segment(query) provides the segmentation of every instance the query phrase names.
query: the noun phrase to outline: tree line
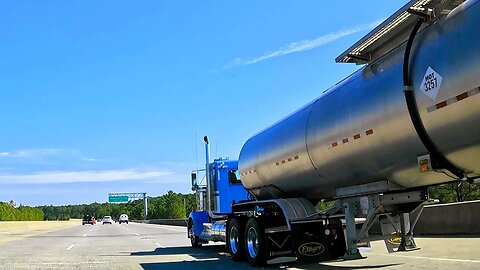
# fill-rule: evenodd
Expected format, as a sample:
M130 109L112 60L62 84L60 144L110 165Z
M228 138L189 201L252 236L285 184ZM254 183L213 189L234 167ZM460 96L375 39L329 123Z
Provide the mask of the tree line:
M438 199L440 203L447 203L469 201L476 200L480 200L480 183L474 184L476 183L471 184L467 182L462 181L460 182L455 182L429 187L429 195L430 199Z
M114 204L110 203L96 203L76 205L52 206L44 206L32 207L24 206L16 207L10 203L0 202L0 221L12 221L16 220L21 221L46 220L67 220L71 218L81 219L86 213L98 218L108 215L115 218L123 214L127 214L131 220L138 219L145 219L143 211L143 200L135 200L127 203ZM196 198L194 194L184 194L168 191L167 194L156 197L148 197L148 214L146 219L167 219L186 218L190 212L196 208ZM428 188L430 199L438 199L440 203L450 203L460 201L480 200L480 184L470 184L466 182L453 182ZM320 209L328 208L331 203L319 206Z
M38 208L23 206L16 207L10 203L0 202L0 221L40 221L44 220L44 214L42 210Z
M67 220L71 218L79 219L88 214L99 219L107 215L115 218L123 214L127 214L131 220L136 220L144 219L144 213L143 198L125 203L96 203L76 205L54 206L42 206L36 207L44 213L45 220ZM165 219L186 218L189 213L196 207L195 194L186 194L176 193L172 191L168 191L165 195L147 198L148 212L146 219Z

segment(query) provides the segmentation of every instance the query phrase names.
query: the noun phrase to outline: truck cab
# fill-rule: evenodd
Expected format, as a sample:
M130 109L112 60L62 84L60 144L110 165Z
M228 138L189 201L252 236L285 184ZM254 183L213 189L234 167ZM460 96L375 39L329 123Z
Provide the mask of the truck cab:
M224 158L219 158L208 164L205 170L199 170L193 171L191 175L192 185L192 190L196 193L197 205L197 211L191 212L189 216L188 229L188 235L193 246L197 246L210 241L225 241L225 231L226 227L225 216L232 213L232 204L247 200L248 198L248 193L243 186L240 177L238 169L238 161ZM205 172L205 176L199 180L197 178L200 172ZM206 181L210 181L209 186Z

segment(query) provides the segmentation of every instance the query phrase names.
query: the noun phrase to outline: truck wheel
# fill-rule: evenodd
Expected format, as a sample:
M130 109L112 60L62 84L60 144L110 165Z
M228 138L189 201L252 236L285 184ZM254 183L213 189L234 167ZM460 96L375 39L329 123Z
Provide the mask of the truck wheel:
M232 218L229 223L228 230L227 249L233 260L238 261L244 260L245 256L244 257L245 248L243 232L244 231L238 220L236 218Z
M194 249L195 248L201 247L201 245L199 241L199 237L194 235L195 229L195 228L193 220L190 220L188 224L188 235L190 239L191 245Z
M256 218L250 218L247 223L245 231L245 238L246 256L249 263L256 266L260 266L265 264L265 244L264 233Z

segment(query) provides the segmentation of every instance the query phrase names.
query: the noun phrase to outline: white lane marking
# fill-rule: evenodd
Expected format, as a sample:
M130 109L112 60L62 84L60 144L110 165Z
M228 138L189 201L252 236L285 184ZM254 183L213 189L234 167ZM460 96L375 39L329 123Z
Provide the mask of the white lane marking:
M83 262L42 262L39 264L44 265L69 265L69 266L74 265L89 264L87 265L94 264L104 264L108 263L111 264L111 262L106 262L90 261L87 261ZM36 265L39 262L35 262ZM90 268L89 268L87 269L92 269Z
M166 247L157 243L154 244L161 248L165 248Z
M129 231L129 229L125 229L128 231Z
M84 234L83 237L86 237L87 235L88 234Z
M94 230L92 229L88 231L92 232Z
M66 251L68 251L72 249L75 245L76 244L74 244L70 245L70 246L66 248Z
M135 233L134 234L138 236L141 234Z
M392 256L393 255L383 254L374 254L377 255L385 256L398 257L407 258L424 259L442 261L461 262L476 263L480 263L480 260L461 259L449 258L441 258L431 257L415 256L397 255L396 254Z

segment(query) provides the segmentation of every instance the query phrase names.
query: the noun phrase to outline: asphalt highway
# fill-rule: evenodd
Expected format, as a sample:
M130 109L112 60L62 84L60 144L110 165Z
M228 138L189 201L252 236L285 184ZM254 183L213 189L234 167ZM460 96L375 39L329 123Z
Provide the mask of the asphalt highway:
M210 244L197 249L191 248L184 227L129 223L131 224L95 225L80 225L69 228L4 243L0 243L0 269L186 269L190 270L205 269L211 270L218 269L256 269L245 263L232 261L225 252L224 245L218 244ZM364 253L365 259L350 261L343 261L309 264L295 264L270 266L269 269L325 269L329 270L386 269L454 269L468 270L480 269L480 238L470 237L458 237L454 238L445 237L441 238L418 238L417 243L423 249L405 253L387 254L382 243L378 242L372 243L373 250Z

